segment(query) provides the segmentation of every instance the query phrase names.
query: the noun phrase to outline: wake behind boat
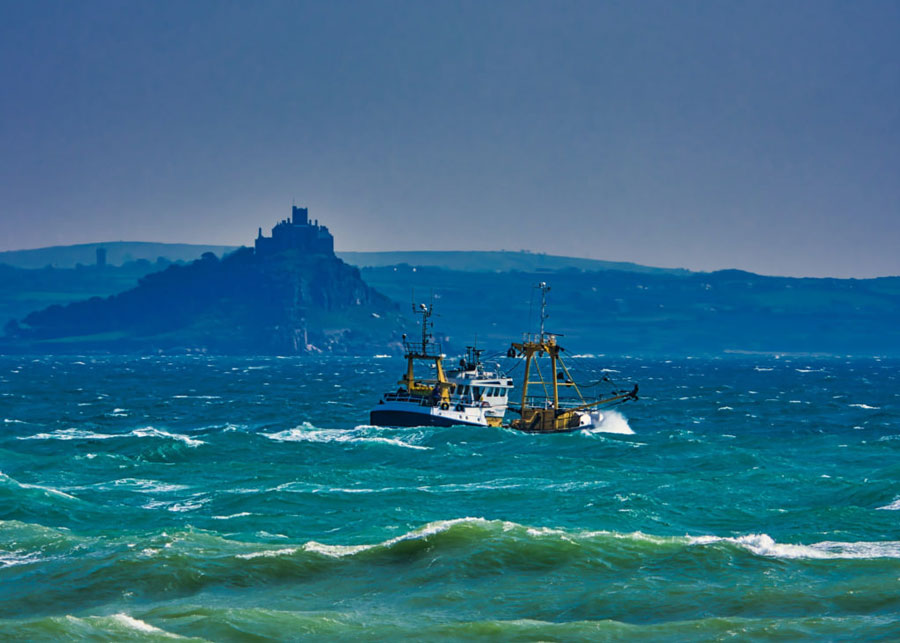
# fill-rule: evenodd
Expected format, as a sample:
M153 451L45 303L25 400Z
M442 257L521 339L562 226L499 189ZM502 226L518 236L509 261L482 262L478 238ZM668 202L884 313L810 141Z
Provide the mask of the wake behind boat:
M488 371L480 361L481 351L474 347L467 347L466 356L460 360L459 368L445 372L441 345L433 341L431 318L434 304L413 306L414 313L421 316L422 336L420 342L410 342L403 336L407 369L401 379L397 391L384 393L370 413L370 424L378 426L445 426L464 425L485 427L490 426L501 426L507 407L512 380L502 373ZM434 372L425 378L415 376L415 363L421 363Z

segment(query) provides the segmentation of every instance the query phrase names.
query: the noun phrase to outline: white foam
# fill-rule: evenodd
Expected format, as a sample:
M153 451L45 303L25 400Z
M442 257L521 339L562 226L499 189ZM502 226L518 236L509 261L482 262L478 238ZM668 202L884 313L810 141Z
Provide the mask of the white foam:
M298 548L283 548L285 549L273 550L267 550L236 555L237 558L250 559L261 557L274 557L287 555L291 555L297 552Z
M302 425L285 431L272 434L262 434L273 440L291 442L342 443L378 443L418 450L430 450L430 447L408 443L396 438L390 438L365 434L371 427L360 426L352 430L328 429L318 429L306 422Z
M602 411L602 417L599 424L591 428L587 433L606 433L628 435L633 435L634 433L627 420L621 413L613 410Z
M156 635L160 635L171 638L184 638L178 635L168 632L135 618L123 613L119 613L110 617L113 621L129 629L145 633L151 633Z
M0 569L7 567L29 564L43 560L38 552L25 552L21 550L16 551L8 552L0 552Z
M25 440L35 439L42 440L54 439L63 440L100 440L130 437L147 437L168 438L178 440L192 447L203 445L206 442L178 434L174 434L149 426L133 430L125 434L107 434L73 428L56 430L50 433L41 433L30 436L24 436L16 439Z
M526 481L514 481L510 482L507 478L487 481L464 483L449 483L435 486L423 485L416 488L417 490L429 493L439 493L446 492L450 493L480 491L483 490L499 490L529 488L530 484Z
M355 554L375 547L375 545L359 545L355 546L333 545L322 544L311 540L303 545L303 550L320 554L331 557L338 558Z
M458 524L467 523L472 524L487 525L493 522L482 518L465 517L456 519L436 521L429 523L422 527L391 539L375 544L349 545L332 545L311 541L305 543L302 547L303 551L316 553L335 558L350 556L378 547L388 547L403 541L422 539L448 530ZM267 550L236 555L240 558L249 559L265 556L275 556L290 555L296 552L297 548L285 548L274 550ZM505 531L516 527L515 523L505 522L501 525Z
M201 499L199 500L194 500L181 503L175 503L167 507L168 511L179 513L193 511L202 507L209 500L205 499Z
M863 409L872 410L877 410L881 408L876 406L871 406L867 404L857 403L853 403L855 404L849 404L850 407L854 407Z
M224 516L213 516L212 519L222 520L226 520L243 517L253 515L249 512L241 512L235 514Z
M129 487L141 493L163 493L184 490L190 488L185 485L165 483L159 481L153 480L129 478L114 480L113 485L117 487Z
M41 433L30 436L19 437L20 440L28 440L32 439L41 440L56 439L61 440L98 439L109 439L123 437L123 435L99 433L72 428L56 430L50 433Z
M54 488L33 484L23 483L16 480L4 473L0 471L0 480L4 480L20 488L31 489L35 489L61 497L72 500L77 500L77 498L59 490Z
M690 545L707 545L724 542L732 543L760 556L788 559L863 559L900 558L900 541L876 541L842 542L825 541L809 545L776 543L768 534L749 534L735 538L727 537L706 536L689 538Z
M878 510L883 510L900 511L900 498L898 498L888 505L876 508Z
M168 438L180 441L191 447L197 447L206 444L204 441L191 438L185 435L179 434L175 434L150 426L136 429L129 434L138 437L145 437Z

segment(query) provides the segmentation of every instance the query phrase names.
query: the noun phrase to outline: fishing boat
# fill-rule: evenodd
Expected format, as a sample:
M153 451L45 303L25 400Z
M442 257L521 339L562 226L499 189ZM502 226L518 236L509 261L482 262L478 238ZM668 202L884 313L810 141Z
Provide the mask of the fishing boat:
M378 426L450 426L461 425L485 427L500 427L506 412L513 381L501 372L487 370L481 360L482 351L473 345L468 347L457 368L447 370L444 366L444 355L440 344L434 341L432 333L433 303L413 305L414 312L421 317L421 341L408 341L405 334L403 338L407 368L396 390L384 393L370 413L370 424ZM416 364L422 364L428 371L426 376L417 375Z
M508 411L521 416L510 421L509 428L530 433L559 433L598 428L605 417L602 409L631 400L637 400L638 385L629 390L617 390L597 400L589 401L575 382L561 356L564 349L556 339L562 335L545 331L544 323L547 318L547 294L550 288L544 281L536 286L541 292L540 330L538 334L525 334L522 342L512 343L507 355L511 358L517 357L525 360L520 404L509 404ZM549 360L549 381L544 376L541 366L542 361L546 367ZM611 382L607 376L597 384ZM531 394L539 386L537 395ZM561 395L561 390L570 395Z

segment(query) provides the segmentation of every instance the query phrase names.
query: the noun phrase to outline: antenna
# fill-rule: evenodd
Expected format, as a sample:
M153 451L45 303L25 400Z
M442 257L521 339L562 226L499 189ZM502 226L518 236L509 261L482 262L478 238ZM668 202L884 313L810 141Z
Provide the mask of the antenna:
M544 335L544 322L550 316L546 311L546 307L547 303L546 296L550 290L550 286L545 282L541 282L535 287L541 289L541 305L540 328L540 335L541 341L543 341Z
M415 304L414 289L413 292L412 307L414 314L422 316L422 354L427 354L427 348L428 340L432 338L430 331L433 326L433 322L430 319L433 313L433 291L431 296L431 300L428 305L424 303Z

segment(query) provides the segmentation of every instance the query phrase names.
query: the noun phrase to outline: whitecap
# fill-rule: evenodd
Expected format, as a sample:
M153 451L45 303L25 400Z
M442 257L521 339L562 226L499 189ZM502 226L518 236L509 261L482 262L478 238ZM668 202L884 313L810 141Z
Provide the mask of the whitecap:
M221 396L213 395L190 395L181 394L172 396L175 399L221 399Z
M597 433L606 433L626 435L633 435L635 433L628 423L627 419L619 412L612 410L602 411L602 416L599 425L593 427L589 430L581 432L590 434Z
M204 441L191 438L188 436L180 434L175 434L150 426L142 428L136 429L127 434L137 437L144 437L167 438L174 439L182 442L191 447L197 447L206 444Z
M107 439L123 437L123 435L99 433L72 428L56 430L50 433L41 433L30 436L24 436L16 439L27 440L33 439L40 440L54 439L63 440L94 439Z
M900 511L900 498L898 498L888 505L876 508L876 510L881 510Z
M273 557L291 555L297 552L298 548L283 548L285 549L273 550L266 550L236 555L237 558L246 559L251 559L261 557Z
M19 482L1 471L0 472L0 481L6 481L11 484L20 488L27 489L34 489L38 490L71 500L77 500L77 498L64 492L54 488L33 484Z
M466 523L471 524L488 525L495 521L489 521L483 518L464 517L455 519L435 521L427 524L422 527L376 544L348 545L333 545L310 541L306 542L302 547L304 551L318 554L334 558L349 556L378 547L389 547L400 542L421 539L446 531L456 525ZM250 559L265 556L273 556L292 555L298 550L294 548L273 549L236 555L238 558ZM501 523L504 532L514 528L517 524L505 521Z
M205 498L200 500L192 501L188 501L181 503L174 503L167 507L168 511L177 513L193 511L202 507L207 501Z
M308 423L285 431L269 434L262 434L270 439L278 441L292 442L341 443L378 443L418 450L430 450L431 447L413 444L394 438L367 435L359 428L352 430L326 429L317 429Z
M42 561L43 560L38 552L26 552L22 550L0 552L0 569L7 567L29 564Z
M164 636L170 638L184 638L178 635L168 632L135 618L123 613L119 613L110 617L113 621L129 629L145 633Z
M63 440L100 440L133 437L147 437L168 438L182 441L191 447L199 446L206 443L180 434L174 434L149 426L133 430L125 434L107 434L73 428L56 430L50 433L41 433L30 436L24 436L16 439L25 440L35 439L40 440L54 439Z
M850 407L854 407L869 410L878 410L881 408L880 407L868 405L869 404L855 403L853 404L849 404Z
M154 480L131 478L116 479L112 484L116 487L128 487L142 493L164 493L184 490L190 488L186 485L165 483Z
M375 547L377 545L358 545L354 546L340 545L331 545L319 543L311 540L303 545L303 550L337 558L355 554Z
M809 545L776 543L768 534L748 534L737 538L727 537L706 536L689 538L689 543L693 545L707 545L725 542L736 545L760 556L788 559L863 559L900 558L900 541L875 541L841 542L825 541Z

